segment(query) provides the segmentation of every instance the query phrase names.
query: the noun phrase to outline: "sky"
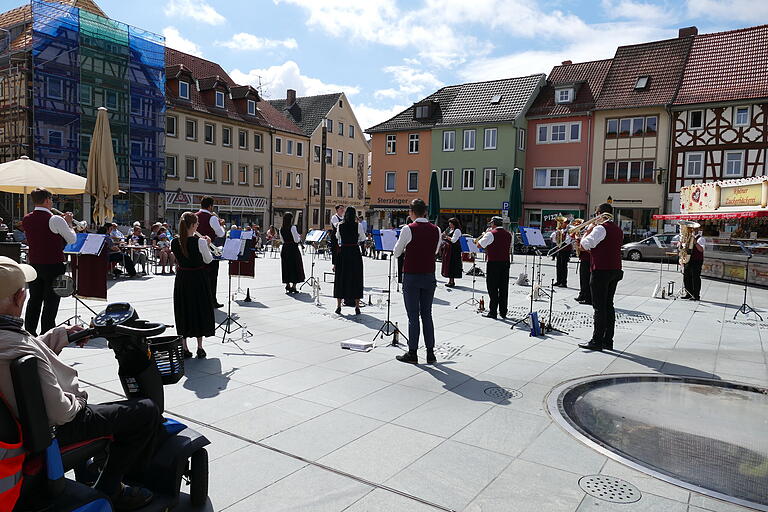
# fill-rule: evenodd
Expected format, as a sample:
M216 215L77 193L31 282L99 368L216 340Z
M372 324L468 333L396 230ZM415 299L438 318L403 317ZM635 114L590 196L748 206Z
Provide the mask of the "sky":
M237 83L258 86L266 99L285 98L287 88L296 89L299 96L345 91L363 129L383 121L445 85L546 73L563 60L586 61L612 57L617 46L676 37L678 28L696 25L700 33L734 29L768 23L768 0L304 0L95 0L109 17L166 36L166 45L219 63ZM2 11L20 5L19 0L0 0Z

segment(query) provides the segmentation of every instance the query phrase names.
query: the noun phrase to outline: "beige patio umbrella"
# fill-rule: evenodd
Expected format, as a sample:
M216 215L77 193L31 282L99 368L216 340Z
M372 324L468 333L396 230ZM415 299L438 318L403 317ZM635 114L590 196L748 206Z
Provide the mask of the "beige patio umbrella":
M93 216L94 222L98 225L112 219L114 215L111 198L119 193L119 186L117 168L115 160L110 127L106 107L99 107L90 148L87 166L87 182L86 191L94 197Z
M25 195L25 212L27 204L27 195L36 188L43 187L55 194L66 195L84 194L86 187L86 179L78 175L29 159L26 155L18 159L0 164L0 191Z

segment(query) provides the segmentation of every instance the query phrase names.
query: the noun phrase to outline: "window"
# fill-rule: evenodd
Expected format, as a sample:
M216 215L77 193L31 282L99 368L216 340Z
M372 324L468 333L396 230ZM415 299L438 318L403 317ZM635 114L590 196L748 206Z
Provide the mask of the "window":
M572 123L570 126L569 140L572 141L579 141L580 139L580 130L581 124L579 123Z
M337 166L343 166L344 164L344 152L340 150L337 150Z
M333 160L333 152L332 148L326 148L326 150L325 159L327 164L332 164Z
M197 179L196 174L196 159L187 157L186 160L186 179L193 180Z
M299 157L303 157L303 142L297 142L296 145L296 156Z
M743 161L744 155L743 151L729 151L725 153L725 177L743 177Z
M386 136L386 154L396 154L396 135L392 134Z
M185 81L179 81L179 98L185 99L189 99L190 98L189 91L189 83Z
M700 152L690 152L685 154L685 177L703 177L703 169L704 153Z
M645 132L646 136L655 136L657 132L657 116L650 116L645 118L646 129Z
M177 156L173 155L166 155L166 165L165 170L166 178L177 178Z
M538 168L534 170L534 188L579 188L580 182L580 168L555 168L551 169L543 168Z
M415 107L415 111L414 116L415 119L428 119L430 116L430 107L427 103L427 105L419 105Z
M420 134L409 134L409 154L415 154L419 153L420 138Z
M574 94L574 88L566 88L564 89L557 89L555 92L555 100L557 104L568 103L572 103Z
M166 118L166 136L177 137L177 116L167 115Z
M475 169L462 169L462 190L474 190L474 185Z
M204 180L207 182L211 182L215 181L215 161L209 160L205 160L205 169Z
M499 104L502 98L502 95L500 94L496 94L492 96L490 100L490 104Z
M619 161L609 161L605 162L605 167L604 182L638 182L649 183L654 181L655 163L653 160L641 161L634 161L623 160Z
M443 151L455 151L455 131L443 131Z
M80 103L87 105L92 105L92 88L90 85L80 84ZM2 96L2 90L0 90L0 96Z
M232 146L231 135L231 133L232 129L228 127L222 127L222 142L223 146L230 147Z
M302 178L303 174L297 172L295 175L295 188L297 189L301 189L302 187Z
M186 140L196 140L197 137L196 132L197 123L196 120L186 119Z
M650 77L648 76L640 76L637 80L634 89L637 90L643 90L647 88L648 86Z
M332 211L328 208L326 208L324 217L325 217L324 223L327 225L330 224L331 212Z
M215 125L208 123L204 123L204 142L210 144L215 144Z
M247 100L247 113L250 115L255 115L256 113L256 104L255 100Z
M348 197L349 198L353 198L354 196L354 187L353 183L349 182L347 183Z
M337 181L336 184L336 193L337 197L344 197L343 192L343 182L339 181Z
M331 195L332 187L332 183L330 179L326 179L324 185L325 193L326 197ZM330 218L329 214L328 216L327 214L328 219Z
M275 137L274 142L275 149L275 153L282 153L282 138L279 137Z
M613 138L617 137L618 131L618 119L608 119L606 126L606 138Z
M292 172L288 171L286 172L285 187L289 189L292 188L293 176Z
M313 148L314 150L313 158L314 162L320 162L321 158L321 146L315 144Z
M353 125L349 125L348 128L348 134L349 138L354 138L355 136L355 126Z
M327 132L333 133L333 121L330 119L326 119L326 124Z
M275 173L274 186L279 189L282 185L282 171L280 170L276 170Z
M484 149L497 149L497 128L485 128L484 131Z
M81 146L80 148L82 153L89 153L90 151L91 139L91 135L83 134L81 134L80 138L80 142Z
M615 119L608 119L606 126L606 138L626 137L647 136L655 136L657 132L657 116Z
M259 186L259 187L263 186L263 168L259 166L255 166L254 169L254 186Z
M418 192L418 171L408 171L408 192Z
M688 114L688 128L693 130L702 129L704 124L703 119L703 110L697 110L695 111L690 111Z
M523 151L525 151L526 147L526 130L522 128L518 128L518 150Z
M551 142L562 142L566 141L566 125L562 124L563 125L551 125Z
M631 119L621 119L619 122L619 137L629 137L631 134Z
M617 180L622 181L629 181L629 166L630 162L626 161L619 161L617 168Z
M287 139L286 142L286 154L289 155L293 155L293 140Z
M643 136L644 132L644 117L638 118L632 118L632 136Z
M228 162L222 162L222 183L231 184L232 182L232 163Z
M319 210L318 208L314 208L312 212L312 222L315 226L319 225Z
M105 94L105 106L109 109L113 110L118 108L118 97L116 92L107 90Z
M243 185L247 185L248 183L248 165L242 164L240 164L239 167L239 179L238 177L239 184Z
M748 126L750 123L750 107L738 107L734 109L734 119L733 124L736 126Z
M463 150L474 150L475 146L476 130L472 129L468 130L463 130Z
M258 151L259 152L263 151L263 143L262 134L260 133L254 133L254 151Z
M352 168L354 167L354 156L351 152L347 154L347 167Z
M396 173L394 172L385 172L385 192L395 192L395 187Z
M315 195L320 195L320 180L319 178L315 178L313 179L313 183L312 194Z
M496 190L496 168L484 168L484 173L483 190Z
M453 190L453 169L441 169L441 190Z
M130 102L130 107L131 113L136 114L140 114L142 110L141 105L141 99L138 97L132 96Z
M541 125L538 126L537 139L537 144L546 143L559 143L580 142L581 122L574 122L572 123L561 123ZM525 140L524 129L519 129L524 131L520 137Z
M244 130L238 130L238 136L239 148L242 149L248 149L248 132Z
M216 91L215 94L215 103L216 107L220 108L224 108L224 105L225 97L224 93L220 91Z
M143 150L142 142L134 141L130 141L130 156L135 159L141 158Z
M342 136L344 135L344 124L341 122L339 122L338 125L338 134Z

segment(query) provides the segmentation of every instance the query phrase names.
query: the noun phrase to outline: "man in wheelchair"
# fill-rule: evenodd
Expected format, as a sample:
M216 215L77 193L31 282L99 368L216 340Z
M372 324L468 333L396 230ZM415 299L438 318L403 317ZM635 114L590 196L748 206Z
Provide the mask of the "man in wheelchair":
M87 394L79 385L77 372L57 356L68 343L68 334L82 330L78 327L57 327L36 338L23 329L22 311L26 298L26 284L36 278L36 272L31 266L20 264L6 257L0 257L0 391L16 417L18 413L9 364L19 357L33 354L38 360L38 371L46 410L50 425L54 426L61 447L104 436L112 436L108 458L95 485L96 489L109 496L115 510L132 510L143 507L154 498L148 489L123 485L123 478L128 473L141 470L150 460L162 423L160 411L150 399L128 400L103 404L87 404Z

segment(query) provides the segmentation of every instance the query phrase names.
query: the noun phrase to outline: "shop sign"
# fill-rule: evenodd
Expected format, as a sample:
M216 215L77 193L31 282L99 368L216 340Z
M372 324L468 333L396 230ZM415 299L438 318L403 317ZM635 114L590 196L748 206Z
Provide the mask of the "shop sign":
M213 198L215 207L227 210L235 209L240 210L249 210L253 211L266 208L267 204L266 198L260 197L218 195L209 195ZM198 206L203 198L207 194L187 193L179 191L177 192L165 192L166 205L169 207L176 207L180 208L187 207Z
M758 183L754 184L730 187L721 187L719 207L735 207L760 206L762 199L762 184Z
M441 214L472 214L495 215L499 215L500 210L474 209L440 209Z
M690 214L704 212L712 212L716 211L719 205L718 200L718 185L714 182L682 187L680 195L680 205L682 213Z
M542 210L542 221L546 223L547 222L554 222L558 216L562 216L566 217L570 220L577 218L581 218L582 212L581 210Z

